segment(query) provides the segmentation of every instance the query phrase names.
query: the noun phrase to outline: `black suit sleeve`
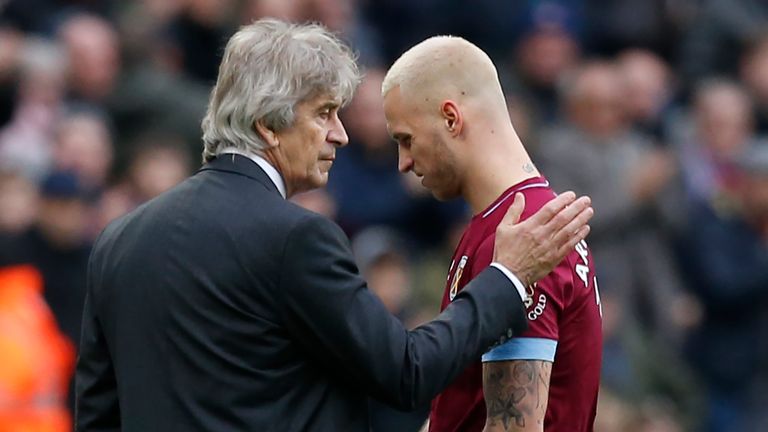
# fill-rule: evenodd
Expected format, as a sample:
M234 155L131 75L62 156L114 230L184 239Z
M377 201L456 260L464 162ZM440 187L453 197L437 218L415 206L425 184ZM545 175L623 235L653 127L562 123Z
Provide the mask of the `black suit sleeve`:
M91 269L93 263L89 263L88 286L84 309L79 358L77 364L75 382L76 401L75 414L75 432L98 432L117 431L121 429L116 379L112 361L96 312Z
M487 268L461 292L447 309L431 322L411 331L406 330L398 320L389 313L375 295L368 290L356 267L345 235L335 224L321 217L307 217L293 229L285 246L280 284L288 329L318 361L380 399L401 408L411 409L427 402L447 385L473 361L478 361L481 355L503 335L519 334L526 326L523 303L511 282L497 269Z

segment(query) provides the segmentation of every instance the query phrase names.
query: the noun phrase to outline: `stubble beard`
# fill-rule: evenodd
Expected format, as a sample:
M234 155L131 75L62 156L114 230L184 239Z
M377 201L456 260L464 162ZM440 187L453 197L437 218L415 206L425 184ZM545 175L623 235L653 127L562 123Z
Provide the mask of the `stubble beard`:
M433 177L440 188L435 188L432 192L436 199L443 201L454 199L461 195L460 183L458 177L458 169L455 155L450 150L448 146L439 136L435 136L436 157L435 170Z

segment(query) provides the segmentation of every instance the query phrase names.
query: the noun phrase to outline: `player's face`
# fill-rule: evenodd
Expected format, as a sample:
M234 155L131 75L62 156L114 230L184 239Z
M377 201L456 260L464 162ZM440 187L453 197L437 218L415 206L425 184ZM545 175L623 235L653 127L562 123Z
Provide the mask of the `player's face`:
M388 130L398 146L398 170L404 173L412 172L421 179L421 184L432 192L437 199L444 200L455 198L461 194L457 162L455 155L442 134L441 126L442 122L438 116L431 116L412 107L402 100L399 87L395 87L384 97L384 107Z
M290 195L324 186L328 180L329 171L335 158L335 148L347 145L348 139L345 129L338 116L340 104L337 99L324 94L296 105L294 125L275 134L278 145L272 149L277 166L285 182Z

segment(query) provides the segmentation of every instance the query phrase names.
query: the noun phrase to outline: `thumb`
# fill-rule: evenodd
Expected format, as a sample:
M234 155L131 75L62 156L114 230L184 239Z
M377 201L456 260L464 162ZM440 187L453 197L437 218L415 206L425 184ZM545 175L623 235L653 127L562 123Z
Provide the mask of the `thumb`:
M518 222L523 211L525 207L525 198L523 194L519 192L515 194L514 200L512 204L509 208L502 221L503 224L514 225Z

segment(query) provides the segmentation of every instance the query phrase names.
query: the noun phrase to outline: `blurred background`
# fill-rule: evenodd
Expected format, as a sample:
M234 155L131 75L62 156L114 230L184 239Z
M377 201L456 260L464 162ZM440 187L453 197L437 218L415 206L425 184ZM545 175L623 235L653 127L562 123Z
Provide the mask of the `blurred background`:
M591 196L596 212L589 241L595 255L603 304L605 345L602 386L596 428L598 432L768 431L768 272L768 24L768 2L758 0L252 0L0 0L0 431L71 431L71 381L79 335L88 254L94 238L108 222L178 183L201 165L200 123L226 40L241 25L265 16L324 23L354 47L367 74L353 102L342 114L352 144L339 151L327 188L295 197L295 202L336 220L349 235L362 272L388 308L412 328L437 314L451 253L470 214L463 202L436 203L414 178L396 172L396 147L387 136L379 89L386 68L405 49L431 35L448 34L464 36L490 53L499 69L513 123L532 156L557 191L568 189ZM374 431L417 430L427 411L405 414L371 402Z

